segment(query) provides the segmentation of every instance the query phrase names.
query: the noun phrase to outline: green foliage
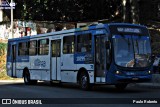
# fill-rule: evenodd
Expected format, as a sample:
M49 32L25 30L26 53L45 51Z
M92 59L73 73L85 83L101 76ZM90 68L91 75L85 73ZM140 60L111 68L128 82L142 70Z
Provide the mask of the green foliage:
M0 80L7 80L5 79L9 80L7 79L13 79L11 77L7 76L6 71L5 69L4 69L0 71Z
M5 53L7 47L7 44L5 43L0 43L0 55L6 54Z
M148 30L150 31L151 39L152 53L156 55L160 54L160 31L153 29Z
M64 21L92 21L109 18L115 17L115 13L118 11L120 14L121 10L120 11L121 4L121 0L16 0L16 7L14 11L14 18L19 19L26 20L30 20L49 21L55 21L53 22L59 21L57 22Z

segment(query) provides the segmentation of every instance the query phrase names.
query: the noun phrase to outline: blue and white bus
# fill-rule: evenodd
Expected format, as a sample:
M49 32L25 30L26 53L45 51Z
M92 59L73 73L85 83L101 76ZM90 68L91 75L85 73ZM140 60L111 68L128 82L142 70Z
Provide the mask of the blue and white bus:
M99 24L82 28L54 32L32 36L27 36L20 38L8 39L7 65L7 74L12 77L19 78L24 78L24 84L36 84L38 80L45 81L52 81L78 83L83 90L88 90L92 86L96 84L108 84L115 85L119 89L124 89L129 83L136 82L143 82L151 80L151 71L152 67L151 54L150 35L146 27L141 25L121 23L112 23L108 24Z

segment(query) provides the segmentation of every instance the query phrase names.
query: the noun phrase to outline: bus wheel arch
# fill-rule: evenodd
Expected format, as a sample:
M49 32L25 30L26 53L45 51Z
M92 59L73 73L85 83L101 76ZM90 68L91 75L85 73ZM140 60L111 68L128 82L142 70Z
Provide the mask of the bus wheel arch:
M90 81L89 76L87 70L84 68L80 68L77 75L77 81L82 90L88 90L92 87L91 86L89 79Z

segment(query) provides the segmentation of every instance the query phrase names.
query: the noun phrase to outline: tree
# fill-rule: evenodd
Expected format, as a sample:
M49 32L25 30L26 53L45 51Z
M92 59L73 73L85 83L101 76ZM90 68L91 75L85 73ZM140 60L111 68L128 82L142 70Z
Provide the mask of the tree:
M0 71L3 69L6 63L6 50L7 44L5 43L0 42Z
M94 21L104 19L111 19L117 17L117 15L121 15L120 14L121 1L119 0L77 0L26 0L15 0L16 4L16 8L14 13L15 17L14 18L25 20L30 20L49 21L90 21ZM119 14L116 13L118 12Z
M139 23L139 15L138 10L139 12L138 1L136 0L122 0L123 10L123 22L135 23Z

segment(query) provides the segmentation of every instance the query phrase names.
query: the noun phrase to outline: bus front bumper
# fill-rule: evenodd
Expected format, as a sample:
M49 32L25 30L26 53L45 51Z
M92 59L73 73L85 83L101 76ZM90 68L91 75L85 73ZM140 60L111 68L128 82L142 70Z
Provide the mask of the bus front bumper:
M115 75L116 84L117 83L128 83L141 82L147 82L151 81L152 77L151 73L150 75L140 76L127 76L119 75Z

